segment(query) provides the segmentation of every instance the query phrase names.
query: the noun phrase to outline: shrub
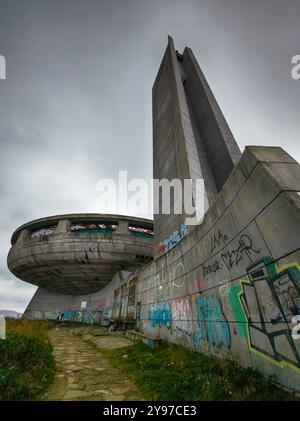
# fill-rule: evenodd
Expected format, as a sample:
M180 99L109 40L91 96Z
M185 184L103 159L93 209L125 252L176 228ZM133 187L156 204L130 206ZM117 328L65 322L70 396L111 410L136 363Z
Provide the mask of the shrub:
M39 398L46 390L53 379L54 371L54 359L52 355L52 347L49 341L47 333L53 323L25 320L7 321L7 340L0 340L0 400L34 400Z

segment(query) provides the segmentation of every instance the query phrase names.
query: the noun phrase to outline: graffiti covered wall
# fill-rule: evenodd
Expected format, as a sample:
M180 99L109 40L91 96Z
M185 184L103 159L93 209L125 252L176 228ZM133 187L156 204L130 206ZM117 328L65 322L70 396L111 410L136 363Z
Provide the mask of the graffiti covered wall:
M39 287L28 306L24 314L24 317L36 319L43 319L56 320L59 315L62 315L62 319L66 321L78 322L94 324L100 324L103 326L109 326L112 315L114 300L114 291L118 289L121 284L127 279L131 272L127 271L118 271L108 285L98 292L86 295L70 295L51 292Z
M195 227L159 257L133 274L118 272L110 283L102 291L86 296L75 296L50 293L39 287L26 312L34 318L54 318L57 311L70 311L70 318L93 323L101 315L100 323L108 325L113 318L133 316L137 328L150 338L155 337L186 346L201 352L222 356L234 355L242 365L258 368L263 374L275 376L279 382L288 387L300 390L300 339L296 339L294 317L300 315L300 165L280 148L247 147L240 161L217 196L216 202L208 210L201 225ZM86 301L86 308L81 309L81 301ZM134 280L134 289L130 279Z
M199 351L221 356L232 354L245 366L253 366L268 375L274 375L283 385L300 390L300 340L293 335L296 326L292 321L294 316L300 315L300 195L300 176L299 165L280 148L263 148L249 147L219 194L215 203L207 212L202 225L196 227L174 247L138 273L136 301L139 305L139 328L146 334L190 347Z

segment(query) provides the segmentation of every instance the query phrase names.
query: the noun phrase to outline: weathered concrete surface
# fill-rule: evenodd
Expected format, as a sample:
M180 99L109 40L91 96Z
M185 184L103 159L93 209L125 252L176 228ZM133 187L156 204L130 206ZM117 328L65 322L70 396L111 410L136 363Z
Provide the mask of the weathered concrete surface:
M13 274L23 280L39 286L54 293L78 294L88 294L99 290L106 286L118 270L131 270L143 265L151 260L153 253L152 238L137 237L128 227L128 225L138 225L152 229L152 222L148 220L111 215L67 215L45 218L27 224L21 227L13 234L12 245L8 257L8 267ZM71 222L79 224L95 222L104 224L108 222L116 228L114 232L101 232L101 230L82 230L72 231ZM45 227L49 227L49 234L36 237L33 233Z
M181 56L175 52L173 42L170 40L153 88L154 178L204 178L208 208L202 223L176 241L173 247L154 261L130 275L129 279L136 279L136 290L133 302L129 303L129 294L120 295L120 299L114 300L114 290L125 284L126 279L113 280L105 289L94 294L76 296L48 293L41 287L25 312L30 316L47 318L46 311L52 311L51 318L61 311L75 311L81 321L95 322L94 315L100 308L109 315L114 307L116 314L128 315L128 308L133 306L137 329L152 338L160 338L218 356L235 355L242 365L256 368L268 375L275 375L281 384L300 391L300 342L291 335L295 325L292 321L293 316L300 314L300 168L298 163L279 147L247 147L239 161L239 151L201 71L189 49ZM157 242L174 237L173 233L184 223L184 216L172 215L155 217L155 234ZM28 241L28 230L24 225L16 244ZM61 222L59 229L67 229L68 223ZM82 311L82 301L86 302L86 309ZM123 224L119 232L125 232Z
M136 303L138 307L137 324L143 333L187 346L200 351L220 356L234 354L243 365L256 367L267 375L275 375L280 383L288 387L300 390L300 340L293 339L292 330L295 326L291 318L300 313L300 166L280 148L262 147L247 147L242 157L206 214L203 223L195 228L171 250L138 272Z
M142 400L142 397L131 381L118 370L110 365L112 364L98 351L85 342L83 338L88 334L90 339L96 337L91 333L91 329L87 327L81 328L66 328L62 326L50 332L50 338L53 346L57 369L54 382L44 400L83 401L109 401ZM100 348L111 349L118 347L130 346L132 342L124 338L104 336L104 342Z
M94 294L76 297L40 291L27 308L32 317L48 318L47 311L75 309L82 318L76 321L89 321L84 315L92 315L101 308L111 315L112 308L126 317L128 306L128 295L114 303L114 291L129 278L137 278L135 297L134 301L136 325L139 330L151 338L160 338L187 346L199 351L221 356L231 354L235 355L241 364L258 368L267 375L275 375L284 386L300 390L300 341L292 338L292 329L296 326L291 322L293 316L300 314L300 174L299 165L280 148L246 147L245 152L205 216L203 223L194 229L166 254L132 274L124 272L116 275L106 288ZM81 300L87 301L86 310L80 310Z
M83 336L83 340L89 341L96 345L97 348L102 349L117 349L125 347L130 346L132 345L132 341L127 339L119 334L119 333L116 334L113 332L108 335L95 335L95 333L87 334Z
M167 47L153 86L153 167L154 179L180 179L183 184L184 179L204 179L205 210L212 205L218 192L223 186L234 166L240 158L241 153L212 92L190 48L185 49L182 56L175 51L173 40L169 37ZM169 216L161 213L154 215L154 223L155 245L158 245L170 236L170 233L176 232L185 221L184 211L181 215L173 213ZM154 253L159 254L158 249Z
M129 276L131 272L125 271L119 271L114 276L112 280L102 290L92 294L82 295L77 295L54 293L40 287L36 292L26 309L24 313L24 317L32 319L38 319L55 320L60 314L64 313L64 320L68 321L89 323L94 324L109 325L113 307L114 296L114 292L124 281ZM87 306L82 309L82 302Z

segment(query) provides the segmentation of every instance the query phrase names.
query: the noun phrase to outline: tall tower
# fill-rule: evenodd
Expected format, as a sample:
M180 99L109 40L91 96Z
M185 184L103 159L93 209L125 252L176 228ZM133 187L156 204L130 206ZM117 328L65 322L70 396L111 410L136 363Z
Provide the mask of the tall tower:
M178 177L183 183L183 179L204 179L204 191L205 211L212 204L241 155L239 148L191 49L186 47L183 54L179 54L174 47L173 39L169 36L168 44L152 89L153 113L153 173L154 179L166 179L171 180ZM167 215L160 213L154 216L154 234L156 249L156 255L166 251L170 246L160 248L158 245L167 244L166 240L171 238L170 244L172 245L172 234L177 232L175 242L180 238L180 228L185 221L185 214L173 214Z

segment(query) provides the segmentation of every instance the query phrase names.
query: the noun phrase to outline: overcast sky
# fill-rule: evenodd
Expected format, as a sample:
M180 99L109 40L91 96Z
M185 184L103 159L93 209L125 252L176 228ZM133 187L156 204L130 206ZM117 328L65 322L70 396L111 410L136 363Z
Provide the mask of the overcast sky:
M100 212L96 183L100 178L117 177L119 170L128 170L129 178L140 177L149 180L152 176L152 138L151 93L152 85L166 46L168 33L173 36L176 48L180 51L187 45L192 48L205 74L241 149L250 144L281 146L300 162L299 130L300 126L300 80L291 79L291 58L300 52L300 0L262 0L54 0L0 0L0 52L7 60L7 80L0 80L0 192L1 196L0 219L0 309L23 311L35 291L35 287L17 280L7 269L6 260L12 232L23 223L47 215L71 212Z

